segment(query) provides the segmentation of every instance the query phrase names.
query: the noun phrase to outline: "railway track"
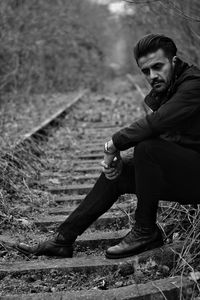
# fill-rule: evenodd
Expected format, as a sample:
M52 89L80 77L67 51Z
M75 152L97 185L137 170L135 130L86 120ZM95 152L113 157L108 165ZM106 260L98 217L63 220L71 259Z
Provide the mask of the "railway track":
M0 262L0 278L3 286L10 285L9 293L0 293L0 299L32 300L37 299L133 299L179 299L180 292L186 289L192 288L192 283L187 279L180 276L170 277L170 267L174 259L174 251L180 251L181 244L167 244L161 248L149 251L133 257L116 260L105 259L104 252L107 247L116 244L127 232L131 227L131 217L135 207L135 195L124 195L116 202L110 210L93 223L89 229L76 240L74 257L69 259L41 258L32 257L31 259L21 255L18 261L7 262ZM116 114L115 107L120 107L124 103L120 97L115 94L101 95L95 95L84 91L76 95L71 104L44 123L25 138L35 137L48 129L49 124L56 123L57 118L63 117L62 126L58 129L51 129L51 137L42 146L46 155L42 158L46 163L47 167L36 183L52 195L53 200L45 214L34 216L33 223L36 228L34 237L36 241L53 232L56 228L84 198L91 188L101 172L100 163L103 157L102 149L105 141L117 130L122 126ZM138 90L132 90L133 98L133 105L138 106ZM70 132L71 136L69 149L65 146L70 142L66 132ZM129 105L124 108L130 110ZM130 119L134 117L130 115Z

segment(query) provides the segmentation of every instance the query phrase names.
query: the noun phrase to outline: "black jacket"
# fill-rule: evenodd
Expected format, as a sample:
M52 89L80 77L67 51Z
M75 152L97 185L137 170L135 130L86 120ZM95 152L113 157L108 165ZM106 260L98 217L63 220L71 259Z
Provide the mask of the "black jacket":
M144 100L147 105L151 108L153 112L133 123L128 127L126 127L115 133L112 137L113 143L118 150L125 150L136 145L138 143L146 139L157 137L160 137L165 139L196 150L200 152L200 70L194 66L190 66L186 63L178 59L175 68L171 84L165 95L159 98L154 92L153 90L146 96Z

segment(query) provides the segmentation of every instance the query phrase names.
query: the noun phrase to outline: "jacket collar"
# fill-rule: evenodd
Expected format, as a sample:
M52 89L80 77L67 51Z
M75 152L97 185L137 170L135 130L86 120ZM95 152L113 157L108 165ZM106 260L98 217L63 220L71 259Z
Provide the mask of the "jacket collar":
M158 109L161 105L167 101L174 92L177 85L180 84L181 80L181 76L185 70L189 68L189 65L181 60L180 58L177 58L175 66L170 85L168 89L164 94L160 95L158 94L152 89L148 95L146 96L144 100L147 105L154 111Z

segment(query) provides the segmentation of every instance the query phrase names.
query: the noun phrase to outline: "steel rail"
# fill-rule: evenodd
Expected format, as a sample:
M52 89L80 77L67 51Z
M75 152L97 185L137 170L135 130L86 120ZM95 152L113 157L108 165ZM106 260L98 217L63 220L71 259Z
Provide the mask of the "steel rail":
M75 106L89 91L88 89L84 89L75 94L75 95L70 102L64 105L60 108L53 114L40 124L39 125L34 127L31 131L23 135L21 139L14 145L14 149L19 148L17 147L21 146L28 141L32 139L37 140L40 136L40 138L44 135L46 135L47 130L54 125L58 126L58 121L66 116L67 112Z

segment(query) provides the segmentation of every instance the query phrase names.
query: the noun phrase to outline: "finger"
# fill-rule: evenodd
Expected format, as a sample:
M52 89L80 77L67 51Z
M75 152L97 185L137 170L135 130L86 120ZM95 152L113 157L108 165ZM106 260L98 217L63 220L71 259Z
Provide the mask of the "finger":
M115 175L117 173L115 172L107 172L109 171L104 169L103 172L105 175L110 177Z
M102 160L100 164L103 168L107 169L108 167L109 166L105 163L104 159L103 162Z
M105 174L106 176L110 178L115 177L117 177L119 173L115 171L115 172L109 174Z
M118 174L118 172L116 170L108 174L110 176L114 176Z
M107 179L112 180L116 179L118 176L118 175L113 176L109 176L105 175Z
M112 155L108 154L110 155L106 154L104 156L104 163L109 167L111 164L115 156L113 155Z
M114 168L105 168L105 173L110 174L116 171L116 169Z

